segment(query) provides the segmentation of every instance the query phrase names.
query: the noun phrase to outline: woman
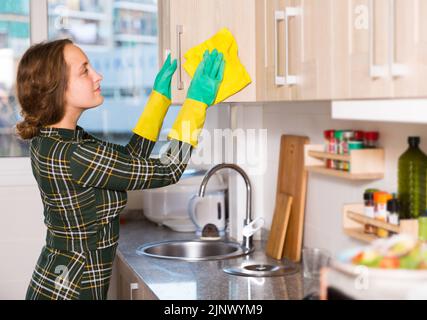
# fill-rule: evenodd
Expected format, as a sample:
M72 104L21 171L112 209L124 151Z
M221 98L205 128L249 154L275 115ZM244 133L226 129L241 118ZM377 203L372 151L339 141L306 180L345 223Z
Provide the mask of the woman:
M170 143L168 150L158 159L149 158L171 101L171 79L176 69L176 61L170 62L170 55L156 77L152 93L133 131L133 135L126 147L101 140L87 133L77 123L83 111L100 105L103 101L100 85L102 78L92 67L83 51L67 39L33 45L23 56L18 67L17 80L17 92L22 111L23 121L17 124L17 133L24 139L31 139L30 148L32 169L40 191L44 207L44 220L47 227L46 245L42 249L27 291L26 299L106 299L119 235L119 213L124 209L127 199L126 191L166 186L178 182L187 164L193 148L197 146L197 137L204 123L207 108L214 102L224 71L223 56L215 50L210 53L206 52L189 87L186 99L168 136Z

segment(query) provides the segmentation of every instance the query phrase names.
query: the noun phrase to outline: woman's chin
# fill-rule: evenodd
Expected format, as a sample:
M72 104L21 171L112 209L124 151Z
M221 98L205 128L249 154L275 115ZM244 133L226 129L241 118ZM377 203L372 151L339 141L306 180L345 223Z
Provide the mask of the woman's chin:
M92 108L95 108L101 105L104 101L104 97L101 96L96 99L96 103L94 104Z

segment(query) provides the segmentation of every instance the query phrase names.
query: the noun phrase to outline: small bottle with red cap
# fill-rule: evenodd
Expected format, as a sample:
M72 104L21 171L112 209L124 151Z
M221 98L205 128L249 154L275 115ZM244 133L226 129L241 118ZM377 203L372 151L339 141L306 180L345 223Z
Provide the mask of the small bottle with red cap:
M337 152L337 143L335 137L335 130L326 130L324 131L325 145L325 152L330 153L336 154ZM335 168L335 164L333 160L327 158L326 163L326 167L329 168L333 169Z
M364 147L367 148L377 148L378 146L379 132L375 131L371 131L369 132L365 132L364 135Z

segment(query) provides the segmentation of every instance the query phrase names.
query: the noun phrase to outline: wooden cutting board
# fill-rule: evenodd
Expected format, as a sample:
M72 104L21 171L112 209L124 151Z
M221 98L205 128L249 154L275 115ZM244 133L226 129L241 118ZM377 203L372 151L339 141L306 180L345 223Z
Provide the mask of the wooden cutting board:
M271 257L278 260L282 259L284 244L290 213L293 197L288 195L284 193L278 192L276 195L276 202L274 214L266 248L266 254Z
M278 177L277 186L277 192L283 193L293 197L292 206L285 238L283 256L295 262L299 262L301 258L301 254L303 235L303 229L305 208L307 181L307 172L304 165L304 145L309 143L309 138L304 136L282 135L281 140Z

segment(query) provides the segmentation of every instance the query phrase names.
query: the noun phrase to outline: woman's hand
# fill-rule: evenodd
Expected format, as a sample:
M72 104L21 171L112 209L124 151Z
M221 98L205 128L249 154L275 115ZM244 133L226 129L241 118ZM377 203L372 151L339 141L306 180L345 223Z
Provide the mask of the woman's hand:
M209 55L208 49L204 53L203 59L200 63L194 75L187 93L187 98L202 102L209 106L214 102L220 85L222 81L224 72L225 62L223 59L223 54L214 49Z
M145 107L136 125L133 130L134 133L142 137L156 142L165 116L171 103L171 79L177 67L177 63L176 59L171 63L170 53L156 77L153 88Z
M153 88L154 90L168 98L170 101L171 99L171 83L172 77L177 67L177 61L178 60L174 59L171 64L171 57L170 52L161 69L156 76Z

